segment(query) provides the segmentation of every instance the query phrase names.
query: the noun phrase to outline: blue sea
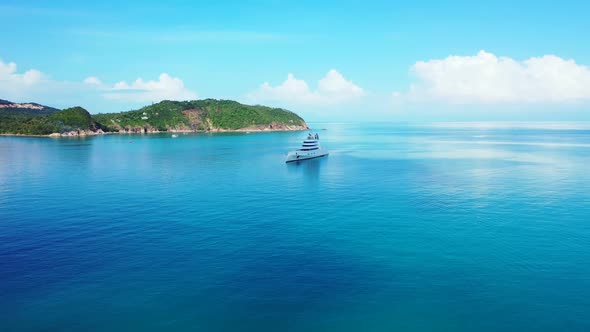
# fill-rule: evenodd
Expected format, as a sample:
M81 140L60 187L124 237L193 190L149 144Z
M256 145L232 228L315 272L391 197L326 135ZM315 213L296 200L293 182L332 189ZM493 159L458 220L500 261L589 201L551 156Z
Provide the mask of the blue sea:
M0 137L0 332L15 331L590 331L590 124L547 123L443 123L429 124L375 123L369 124L315 123L323 145L331 152L328 157L285 165L285 153L299 146L306 132L196 134L110 135L82 138Z

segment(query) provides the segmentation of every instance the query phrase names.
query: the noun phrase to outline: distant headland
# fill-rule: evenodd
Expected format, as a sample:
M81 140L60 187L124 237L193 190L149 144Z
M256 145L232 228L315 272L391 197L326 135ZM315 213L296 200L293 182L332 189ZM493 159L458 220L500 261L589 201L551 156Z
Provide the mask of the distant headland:
M189 101L163 101L135 110L124 112L91 114L83 108L79 106L61 110L35 103L15 103L0 99L0 135L9 135L47 136L52 137L99 135L109 133L149 133L172 132L234 132L257 131L292 131L309 129L305 121L295 113L284 109L257 105L245 105L234 101L209 99Z

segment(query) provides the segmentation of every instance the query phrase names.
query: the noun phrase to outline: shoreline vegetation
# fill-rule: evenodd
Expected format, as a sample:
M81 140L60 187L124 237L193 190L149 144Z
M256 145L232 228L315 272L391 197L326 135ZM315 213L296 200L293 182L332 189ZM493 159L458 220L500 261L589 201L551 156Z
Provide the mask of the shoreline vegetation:
M91 114L81 106L61 110L33 103L21 104L0 100L0 136L67 137L78 137L111 134L189 133L255 132L308 130L309 128L303 119L296 114L288 110L257 105L253 106L241 104L235 101L225 100L206 99L190 101L164 101L127 112Z

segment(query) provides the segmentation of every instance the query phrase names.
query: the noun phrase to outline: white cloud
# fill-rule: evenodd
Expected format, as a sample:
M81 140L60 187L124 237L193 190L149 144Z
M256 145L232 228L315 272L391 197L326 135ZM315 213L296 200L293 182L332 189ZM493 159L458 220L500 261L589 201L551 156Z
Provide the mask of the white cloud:
M43 81L46 80L46 76L40 71L33 69L28 70L23 73L17 73L17 65L13 62L5 63L0 58L0 95L4 96L8 98L13 97L17 97L26 94L27 90L30 90Z
M94 103L101 99L111 100L115 102L134 103L158 102L162 100L178 100L197 99L197 94L185 87L184 83L181 79L173 77L165 73L161 74L158 79L145 81L139 78L130 84L124 81L113 84L102 82L97 76L90 76L81 81L63 81L51 79L40 71L33 69L18 73L16 62L3 62L0 58L0 98L18 102L31 101L45 103L49 105L62 105L85 104L89 99Z
M569 103L590 100L590 67L578 64L573 60L566 60L554 55L547 55L540 57L535 57L520 61L507 57L500 57L481 50L476 56L450 56L444 59L438 59L418 62L412 66L411 70L417 78L417 82L411 85L407 93L393 92L393 98L411 101L442 101L451 103L470 104L497 104L548 103Z
M26 71L22 76L22 80L24 84L28 85L32 85L41 82L45 77L45 75L39 71L34 69L33 69Z
M182 80L178 78L172 77L166 73L162 73L157 80L144 81L143 79L139 78L130 84L124 81L118 82L103 95L106 99L134 102L158 102L162 100L181 100L196 99L198 94L186 88Z
M93 85L102 85L102 84L101 80L94 76L89 76L91 77L88 77L82 81L86 84Z
M262 101L276 101L299 104L315 104L326 105L343 103L358 99L366 94L364 90L346 78L336 70L333 69L328 72L324 78L320 79L316 90L311 90L307 83L294 77L294 75L290 73L285 81L277 86L272 86L267 82L263 83L258 89L248 95L249 99L257 102Z

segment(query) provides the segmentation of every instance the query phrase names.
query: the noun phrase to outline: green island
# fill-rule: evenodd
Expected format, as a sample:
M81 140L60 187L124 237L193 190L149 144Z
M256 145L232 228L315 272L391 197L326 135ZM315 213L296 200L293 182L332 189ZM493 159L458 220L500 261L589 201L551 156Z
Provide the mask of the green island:
M87 110L79 106L61 110L33 103L19 104L0 99L0 134L7 135L70 136L92 135L108 133L146 133L169 132L212 132L235 131L267 131L304 130L309 128L304 120L296 114L288 110L257 105L245 105L234 101L209 99L189 101L163 101L127 112L90 114Z

